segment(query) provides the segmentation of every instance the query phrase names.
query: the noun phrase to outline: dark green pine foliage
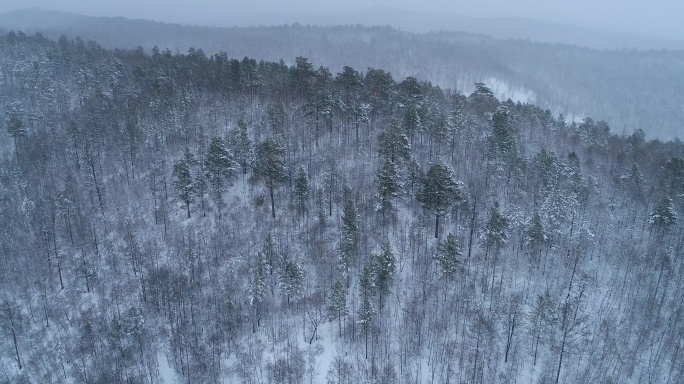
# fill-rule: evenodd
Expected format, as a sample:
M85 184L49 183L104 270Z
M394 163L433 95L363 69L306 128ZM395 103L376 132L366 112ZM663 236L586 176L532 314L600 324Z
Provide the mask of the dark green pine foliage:
M491 248L497 253L503 248L508 241L509 237L509 230L510 220L500 212L499 203L496 201L490 209L490 213L488 221L484 229L484 244L486 245L488 252Z
M173 179L173 184L178 194L180 200L185 204L187 212L187 217L191 218L190 205L194 200L197 193L196 186L191 173L191 168L196 162L192 154L186 146L185 150L184 157L174 164L172 173Z
M539 263L539 259L540 253L543 247L548 241L548 236L546 232L539 212L535 211L532 217L526 225L524 229L524 240L536 262Z
M645 187L645 182L643 174L637 164L633 163L630 169L629 174L627 178L629 192L633 199L637 201L643 201L644 197Z
M335 105L335 99L331 88L332 80L332 76L327 68L321 67L314 72L313 83L311 87L310 97L304 107L305 113L314 129L313 134L316 146L318 146L319 132L321 125L325 125L332 131L332 120L333 108Z
M19 306L13 301L3 299L0 303L0 333L12 339L18 368L21 372L23 368L18 341L24 332L28 327L29 322L27 317L22 312Z
M561 174L561 165L556 153L552 151L550 152L546 151L546 149L542 149L539 153L535 155L532 161L537 171L539 179L539 191L545 194L558 188Z
M507 106L500 106L492 116L491 120L492 126L492 133L489 140L490 150L489 157L496 162L498 168L502 168L510 172L519 165L519 156L517 144L515 138L514 128L512 122L513 118Z
M253 332L255 332L257 327L260 325L261 309L262 303L265 299L267 286L267 276L269 268L267 259L263 252L258 252L253 262L250 273L251 280L249 286L249 296L250 304L252 307L254 319L253 326Z
M359 276L359 294L361 303L359 307L358 314L359 319L357 323L361 324L364 333L365 339L365 356L368 357L368 334L371 327L375 311L371 302L374 288L373 279L373 267L369 264L365 265Z
M372 68L367 71L364 81L365 79L366 101L370 104L371 112L371 120L373 121L379 113L390 111L394 102L395 96L395 82L390 73L379 69L372 69Z
M22 111L21 106L19 102L11 102L6 106L5 111L5 124L7 132L13 139L15 143L15 151L18 139L26 135L26 129L24 125L23 121L21 117Z
M578 156L575 152L571 152L568 156L568 162L570 177L570 186L572 191L575 195L578 202L585 203L589 196L589 188L586 182L582 177L581 172L581 164Z
M375 285L378 290L379 296L379 308L382 309L386 295L389 294L391 286L393 285L395 277L396 265L396 258L392 251L391 246L388 242L382 243L382 252L375 257L373 267L373 274L375 278Z
M298 215L303 215L306 211L310 188L308 175L303 165L300 165L296 170L294 187L293 196L296 211Z
M348 126L354 124L356 141L358 144L359 138L359 125L362 115L362 109L359 100L359 93L363 85L360 74L355 70L349 66L345 66L340 74L339 72L335 78L335 82L342 90L342 94L341 107L346 116Z
M413 139L416 133L420 132L422 129L421 119L415 106L410 105L405 110L402 122L405 131L406 131L411 143L413 142Z
M348 315L347 300L347 288L345 283L341 280L336 280L332 286L330 295L328 298L327 309L330 319L338 318L338 323L339 335L342 336L341 317Z
M272 135L267 137L264 141L257 146L256 153L256 158L252 181L255 182L264 182L269 191L271 203L272 218L275 218L274 191L277 186L287 180L287 168L284 162L285 147L281 137Z
M397 166L392 160L385 160L381 167L376 174L376 183L378 187L379 205L380 203L379 209L382 211L383 219L384 224L385 213L392 208L392 200L399 197L402 185L400 181Z
M422 205L424 209L434 212L436 215L435 234L435 238L439 238L439 217L445 215L447 211L451 206L460 204L466 201L466 198L463 183L457 182L454 177L453 172L448 166L440 161L432 165L423 179L422 187L417 194L417 199Z
M261 252L265 260L267 267L267 273L272 276L274 271L279 270L282 266L282 261L278 256L275 241L273 236L270 232L266 238L264 245Z
M353 261L355 260L358 246L359 236L358 214L352 196L351 188L345 186L343 193L343 210L341 234L341 238L339 246L340 257L339 264L345 278L349 278L349 270Z
M674 208L672 199L668 197L662 197L659 201L650 217L649 223L650 223L657 227L662 228L666 228L677 223L677 216Z
M665 167L665 174L667 185L668 190L669 188L669 193L673 196L679 195L684 198L684 158L680 157L673 157L666 163Z
M291 299L298 299L301 295L304 275L302 267L299 263L293 260L285 260L283 263L280 279L280 289L282 293L286 298L289 305Z
M237 129L232 130L229 142L234 155L235 161L238 163L243 175L247 173L248 168L252 162L254 157L254 151L252 143L249 137L246 124L243 119L240 119L237 124Z
M441 275L447 280L452 278L458 270L461 264L461 258L462 254L461 250L461 246L454 234L450 233L447 236L446 241L439 243L436 254L433 256L439 267Z
M204 172L211 189L211 193L217 207L218 213L218 219L221 221L222 195L235 172L238 165L231 159L231 155L226 148L225 143L219 138L213 138L210 144L204 166Z
M405 132L396 121L392 121L387 130L380 134L379 139L379 146L378 150L381 157L386 160L397 162L401 159L408 160L411 158L411 146L409 142L409 139Z

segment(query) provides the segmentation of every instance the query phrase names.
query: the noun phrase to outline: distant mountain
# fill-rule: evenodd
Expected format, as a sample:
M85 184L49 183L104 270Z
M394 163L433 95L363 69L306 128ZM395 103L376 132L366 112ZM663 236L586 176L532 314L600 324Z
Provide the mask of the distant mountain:
M487 35L499 39L520 39L546 43L558 43L575 45L598 49L684 49L684 40L676 40L645 36L632 33L588 28L555 22L524 18L506 17L470 17L452 13L435 13L407 11L385 6L374 6L365 10L349 12L310 14L287 13L264 13L247 15L237 14L218 15L211 19L199 20L190 27L204 28L200 26L229 27L253 27L295 24L318 26L352 25L373 26L389 26L408 32L420 33L446 31L451 32L467 32ZM137 29L148 23L162 24L146 20L133 20L120 18L90 17L77 14L30 8L0 14L0 25L10 29L30 30L35 29L49 29L69 31L78 26L97 25L106 30L125 20L134 23L128 26Z
M624 32L587 28L566 24L525 18L505 17L470 17L452 13L438 13L407 11L385 6L375 6L365 10L341 13L303 14L267 13L244 16L227 15L207 21L217 26L249 26L274 25L298 23L306 25L334 25L357 24L365 26L391 26L405 31L419 33L445 31L485 34L499 39L525 39L538 42L571 44L599 49L633 48L638 49L684 49L684 40L671 40Z
M473 92L473 83L484 82L501 98L524 102L534 102L556 114L563 113L571 119L580 120L587 116L606 121L615 132L629 132L642 128L650 138L682 137L684 110L681 103L684 86L684 50L600 50L562 44L538 43L520 39L501 40L480 34L461 32L412 33L388 27L287 25L264 27L200 27L121 18L99 18L32 9L0 14L0 28L21 30L28 34L39 32L51 38L80 36L85 40L93 40L107 48L135 48L139 46L148 52L154 47L182 53L192 47L200 48L208 55L223 51L230 57L275 61L282 60L291 66L297 56L307 57L316 66L327 66L335 73L346 65L362 70L369 67L386 69L398 78L410 76L465 93ZM439 26L440 18L436 16L434 25ZM377 10L368 14L383 14Z

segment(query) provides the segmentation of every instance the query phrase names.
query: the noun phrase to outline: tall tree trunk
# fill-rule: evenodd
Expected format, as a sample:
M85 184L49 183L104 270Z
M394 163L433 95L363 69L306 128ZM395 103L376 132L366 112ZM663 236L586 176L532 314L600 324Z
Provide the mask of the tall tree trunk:
M475 198L473 203L473 207L471 221L469 238L468 251L468 258L471 258L473 239L475 229L476 211L477 198Z
M274 199L274 189L272 185L268 187L269 188L271 204L272 212L272 218L275 219L276 215L275 217Z
M437 239L439 236L439 219L440 215L438 214L436 214L436 218L435 233L435 238Z
M18 366L19 370L22 370L22 365L19 352L16 334L14 323L14 316L10 316L10 322L14 344Z

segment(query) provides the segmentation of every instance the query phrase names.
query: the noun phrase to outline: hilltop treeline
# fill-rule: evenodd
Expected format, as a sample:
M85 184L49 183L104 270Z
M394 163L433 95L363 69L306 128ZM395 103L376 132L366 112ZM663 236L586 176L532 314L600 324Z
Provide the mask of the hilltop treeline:
M0 382L159 383L174 372L182 382L517 382L675 382L684 374L682 303L678 295L683 282L684 145L679 141L646 141L643 130L624 136L611 134L608 124L588 118L576 123L533 105L497 100L490 89L479 82L468 96L411 78L397 79L382 69L345 67L338 74L298 56L292 65L206 54L198 48L183 54L162 50L105 50L96 43L11 33L0 37L0 92L3 133L0 143L0 261Z

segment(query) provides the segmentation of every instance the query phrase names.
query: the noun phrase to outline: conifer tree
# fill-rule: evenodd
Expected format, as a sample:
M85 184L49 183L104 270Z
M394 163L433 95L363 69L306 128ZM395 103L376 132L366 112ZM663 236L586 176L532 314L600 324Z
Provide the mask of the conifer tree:
M341 320L342 316L347 316L347 288L345 283L340 280L336 280L332 287L327 306L328 312L331 318L338 318L338 331L340 336L342 335Z
M378 194L380 201L380 207L383 217L383 222L384 224L385 213L392 208L392 200L398 197L402 186L400 181L396 164L390 160L385 160L381 167L376 175L376 183L378 187Z
M17 363L20 372L23 368L19 349L18 338L25 330L28 323L27 319L17 304L12 301L6 300L0 301L0 331L12 339Z
M360 323L364 332L365 342L365 356L368 357L368 335L375 312L371 300L372 299L374 286L373 281L373 266L369 264L365 265L359 277L359 292L361 301L358 313Z
M242 171L242 175L247 174L248 166L252 163L254 155L254 151L251 140L250 140L247 129L247 125L242 118L237 121L237 128L231 132L230 143L235 159Z
M266 138L263 142L258 145L256 152L256 158L253 176L253 182L263 181L269 190L271 204L272 218L275 218L274 191L277 186L287 180L287 169L283 159L285 152L285 147L281 137L272 135Z
M411 157L411 146L409 142L409 139L405 132L396 121L392 121L389 126L379 137L378 152L383 159L387 161L397 162L400 160L409 160Z
M185 204L187 211L187 217L191 218L190 209L190 205L194 200L196 193L197 195L196 185L191 173L190 167L196 163L194 157L186 146L185 150L184 157L173 166L173 183L181 201Z
M266 272L271 278L271 293L273 294L275 283L273 276L275 271L281 270L283 266L283 262L277 254L275 241L273 236L270 232L267 236L261 252L265 261L266 265Z
M454 177L453 172L449 167L440 161L432 165L424 178L422 187L418 192L416 197L426 210L433 211L436 215L435 234L435 238L439 238L439 217L445 215L448 209L453 205L457 205L466 201L464 187L463 183L457 182Z
M484 243L488 249L486 250L493 249L497 253L503 248L508 241L509 237L509 225L510 221L509 218L502 214L500 211L498 202L495 202L490 209L490 213L488 221L484 229Z
M375 278L375 287L377 288L379 295L379 308L382 309L386 295L389 294L391 286L393 285L395 277L396 263L396 258L392 251L391 246L388 242L382 243L382 252L374 258L373 267L373 274Z
M642 201L644 197L644 189L645 181L642 173L637 163L633 163L630 169L628 180L629 184L630 192L633 198L638 201Z
M359 240L358 213L354 204L349 187L345 187L343 193L343 202L344 200L341 233L341 239L339 244L340 260L340 266L343 271L344 277L347 279L351 262L355 259Z
M670 195L675 197L679 194L684 195L684 158L680 157L674 157L667 161L664 168L667 185Z
M306 211L306 207L309 194L309 179L306 170L302 164L296 170L295 178L293 195L295 203L297 214L300 215L304 214Z
M210 144L204 166L204 171L206 178L210 185L213 198L216 204L218 212L218 219L221 220L222 195L225 190L226 185L235 172L237 165L232 159L223 141L219 138L213 138Z
M674 210L672 199L668 197L662 197L659 201L650 217L649 222L653 225L660 228L666 228L677 223L677 216Z
M529 248L532 255L536 256L535 259L539 264L539 254L544 244L547 244L548 237L544 228L542 220L539 212L535 211L533 216L526 225L524 231L525 239L525 243Z
M22 111L20 102L11 102L6 106L5 111L5 126L8 134L13 138L15 145L15 151L16 149L18 139L26 135L26 129L21 117Z
M253 325L253 332L255 332L257 327L259 326L261 313L261 304L264 300L266 295L266 283L268 267L268 263L266 257L262 252L258 252L253 262L251 269L251 279L249 287L249 298L253 311L255 323Z
M297 262L289 259L284 261L280 278L280 289L287 299L288 307L291 299L298 299L302 292L303 277L304 277L302 266Z
M492 133L489 139L490 150L489 155L491 159L496 161L499 166L506 170L510 171L519 166L519 156L517 144L515 138L515 134L512 122L512 116L508 107L504 106L499 106L491 118L492 129Z
M462 257L461 246L454 234L450 233L447 236L446 241L439 243L437 250L437 253L433 256L439 266L440 272L445 279L450 279L455 275L461 264L461 255Z

